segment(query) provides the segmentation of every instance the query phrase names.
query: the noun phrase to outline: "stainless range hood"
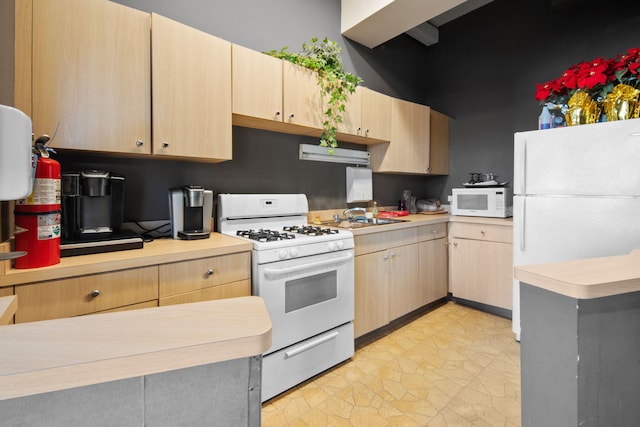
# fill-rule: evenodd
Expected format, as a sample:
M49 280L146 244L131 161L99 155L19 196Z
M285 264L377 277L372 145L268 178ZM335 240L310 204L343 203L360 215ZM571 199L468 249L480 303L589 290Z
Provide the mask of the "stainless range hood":
M370 166L370 155L368 151L363 151L337 148L331 149L327 147L323 147L318 145L306 144L300 144L299 149L299 160L307 160L360 165Z

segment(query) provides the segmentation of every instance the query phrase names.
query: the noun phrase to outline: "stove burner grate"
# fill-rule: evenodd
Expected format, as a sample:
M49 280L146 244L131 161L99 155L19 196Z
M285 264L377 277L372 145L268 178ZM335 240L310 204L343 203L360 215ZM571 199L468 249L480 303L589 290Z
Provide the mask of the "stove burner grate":
M262 242L267 242L285 240L294 239L295 235L290 233L286 233L272 230L259 229L261 230L238 230L236 234L238 236L243 237Z
M316 226L312 226L307 225L303 226L287 226L283 227L283 230L292 233L302 234L312 236L328 235L332 234L336 234L340 231L333 229L327 228L323 228Z

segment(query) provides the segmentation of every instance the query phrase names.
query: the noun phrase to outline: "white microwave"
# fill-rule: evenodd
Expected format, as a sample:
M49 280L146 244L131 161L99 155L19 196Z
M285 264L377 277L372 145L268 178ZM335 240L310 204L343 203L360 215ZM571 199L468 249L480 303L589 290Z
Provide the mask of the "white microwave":
M451 211L453 215L469 216L492 217L503 218L512 217L513 213L513 194L511 188L501 187L486 187L484 188L455 188L452 190Z

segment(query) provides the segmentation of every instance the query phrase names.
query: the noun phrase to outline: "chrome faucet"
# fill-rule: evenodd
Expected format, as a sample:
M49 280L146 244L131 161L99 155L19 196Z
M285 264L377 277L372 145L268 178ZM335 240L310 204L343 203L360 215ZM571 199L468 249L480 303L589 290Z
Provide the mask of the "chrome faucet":
M344 211L343 212L342 216L345 220L347 217L347 214L349 214L349 219L353 218L353 212L357 211L361 211L364 214L366 214L366 209L364 208L359 207L355 207L353 208L347 209Z

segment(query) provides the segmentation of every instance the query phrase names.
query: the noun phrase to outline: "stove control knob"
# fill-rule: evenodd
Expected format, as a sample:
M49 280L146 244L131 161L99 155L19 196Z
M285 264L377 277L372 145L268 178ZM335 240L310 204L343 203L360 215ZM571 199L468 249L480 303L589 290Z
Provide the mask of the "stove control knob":
M334 242L329 242L328 247L329 250L331 251L335 251L337 250L336 245Z
M286 250L282 249L278 251L278 256L282 261L282 259L286 259L288 254Z
M290 256L293 258L297 257L298 253L298 248L291 248L289 252Z
M337 244L337 248L340 250L344 249L344 242L342 241L338 241Z

